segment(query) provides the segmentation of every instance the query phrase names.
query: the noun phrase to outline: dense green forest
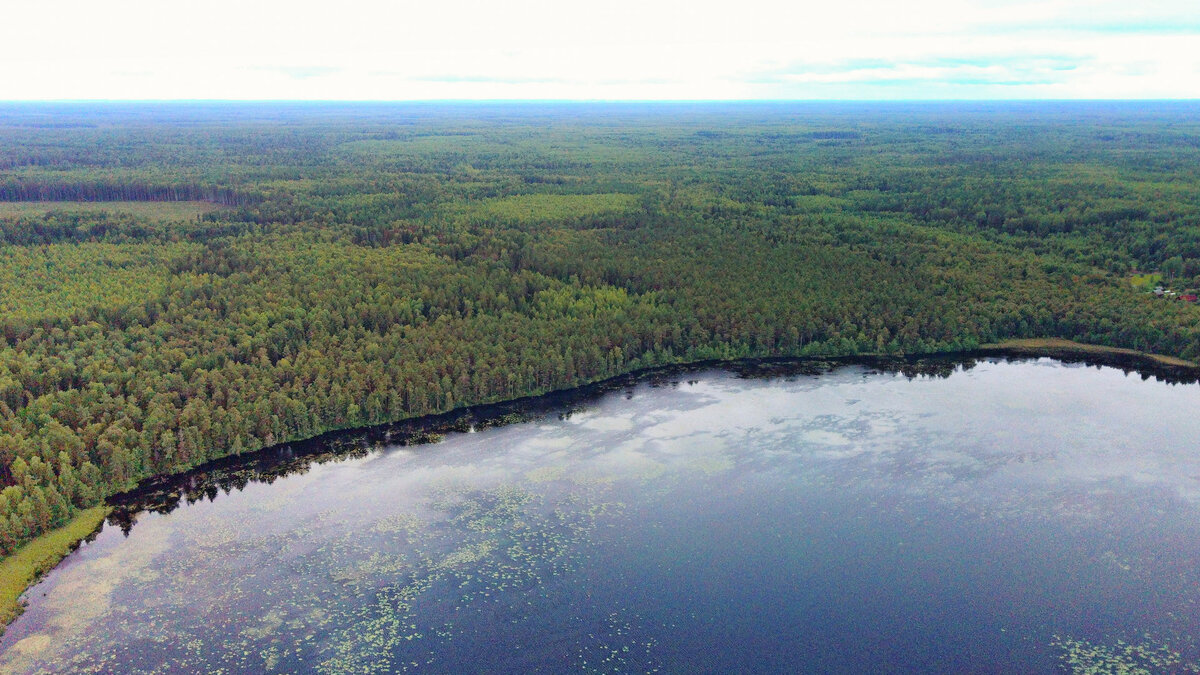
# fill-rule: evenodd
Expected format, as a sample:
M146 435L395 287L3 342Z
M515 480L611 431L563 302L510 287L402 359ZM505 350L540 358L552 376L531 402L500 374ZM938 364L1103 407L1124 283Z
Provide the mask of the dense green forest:
M1200 357L1200 305L1154 298L1129 283L1134 271L1161 271L1179 291L1200 286L1200 108L1192 104L556 104L389 105L123 104L0 105L0 540L0 555L148 476L338 428L367 425L562 388L657 364L733 357L954 351L1008 338L1054 336L1191 358Z

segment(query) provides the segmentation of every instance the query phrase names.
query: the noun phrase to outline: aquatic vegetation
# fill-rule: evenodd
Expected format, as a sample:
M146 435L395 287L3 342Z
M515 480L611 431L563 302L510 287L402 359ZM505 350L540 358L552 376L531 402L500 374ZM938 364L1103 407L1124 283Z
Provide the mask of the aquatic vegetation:
M37 633L21 637L0 655L0 668L17 672L34 672L52 666L84 672L104 672L113 670L115 653L90 665L93 656L86 647L92 638L88 634L95 626L131 609L116 599L117 590L126 584L135 585L147 567L166 549L165 532L150 530L144 533L140 546L122 548L111 555L88 560L65 571L57 581L54 593L43 599L37 610L47 612L48 618Z
M55 623L15 644L5 653L3 664L20 673L34 663L51 663L85 672L105 672L117 662L133 665L123 650L101 652L90 626L98 623L164 647L167 634L154 626L168 619L189 625L196 636L169 659L177 667L213 663L214 655L231 670L258 669L268 673L301 659L329 672L398 672L429 661L436 646L410 647L431 640L442 643L462 637L455 620L430 621L434 618L481 611L506 597L508 603L557 577L577 571L585 558L588 537L602 519L614 517L616 507L598 501L603 494L556 490L534 491L520 485L503 484L482 490L472 486L445 486L429 491L427 519L408 513L389 513L376 518L369 531L384 538L343 535L327 540L320 528L300 527L286 532L293 552L284 562L288 571L299 576L284 584L258 588L257 572L246 570L211 588L216 570L196 560L161 559L176 568L160 579L160 593L131 605L113 605L110 600L123 585L147 582L142 566L166 553L164 546L138 548L140 565L107 557L89 564L85 574L72 575L78 587L63 602L89 597L87 613L74 606L57 608L70 624ZM192 543L232 562L258 551L279 550L266 537L238 530L246 524L203 518L204 537ZM261 605L266 613L249 616L245 610ZM301 579L327 579L325 584L311 585ZM245 505L247 512L259 511L257 502ZM433 589L453 589L453 593L430 594ZM306 542L320 545L303 553Z
M645 638L645 628L637 625L641 617L628 617L625 612L612 612L605 618L601 628L593 633L588 633L589 640L576 650L573 668L579 672L592 673L658 673L663 668L656 657L657 638Z
M325 672L400 672L438 660L435 646L415 647L422 656L414 662L406 645L428 639L443 643L463 636L455 627L459 619L432 624L428 617L455 617L463 613L485 613L497 603L514 601L550 580L576 571L584 558L588 537L603 516L611 516L611 508L596 503L589 509L555 507L556 498L515 485L502 485L487 490L447 487L435 491L432 506L444 517L422 531L421 543L410 556L421 561L400 577L401 581L378 590L375 602L359 608L336 623L348 626L327 644L319 669ZM375 556L359 567L376 578L394 576L396 567ZM578 500L596 498L572 494L562 497L578 507ZM436 597L429 596L434 588L453 589Z
M377 521L372 528L375 532L386 533L404 533L411 536L420 530L422 523L418 518L410 514L404 513L386 515Z
M1084 640L1056 636L1052 645L1061 650L1061 660L1065 668L1075 675L1151 675L1157 673L1200 673L1200 663L1185 661L1181 653L1168 644L1159 642L1149 635L1145 635L1140 641L1131 643L1119 640L1111 644L1097 644Z

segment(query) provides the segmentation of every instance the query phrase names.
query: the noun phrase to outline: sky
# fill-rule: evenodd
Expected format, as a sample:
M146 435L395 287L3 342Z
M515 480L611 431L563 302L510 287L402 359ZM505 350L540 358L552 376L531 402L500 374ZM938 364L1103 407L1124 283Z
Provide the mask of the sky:
M1031 3L999 0L780 1L776 0L611 0L585 3L566 0L217 0L178 2L169 0L7 0L0 23L0 100L83 99L389 100L491 99L654 100L810 99L1200 99L1200 0L1045 0Z

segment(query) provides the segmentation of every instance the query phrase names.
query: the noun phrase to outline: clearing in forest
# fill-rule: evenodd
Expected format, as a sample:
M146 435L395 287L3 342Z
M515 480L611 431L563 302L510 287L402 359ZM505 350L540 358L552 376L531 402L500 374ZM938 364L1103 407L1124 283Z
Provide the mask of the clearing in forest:
M21 202L0 202L0 217L11 217L41 215L54 211L73 212L96 212L123 213L154 220L167 221L185 219L193 219L201 215L223 208L221 205L204 201L23 201Z

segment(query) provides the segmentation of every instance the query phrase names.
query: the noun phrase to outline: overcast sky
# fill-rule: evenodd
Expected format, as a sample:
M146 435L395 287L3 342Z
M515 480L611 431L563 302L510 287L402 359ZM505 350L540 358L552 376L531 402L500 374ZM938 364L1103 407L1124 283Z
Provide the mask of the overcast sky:
M1044 1L968 0L804 1L738 0L732 2L628 0L581 3L564 0L212 0L177 2L170 0L10 0L0 22L0 99L893 99L1200 98L1200 0Z

